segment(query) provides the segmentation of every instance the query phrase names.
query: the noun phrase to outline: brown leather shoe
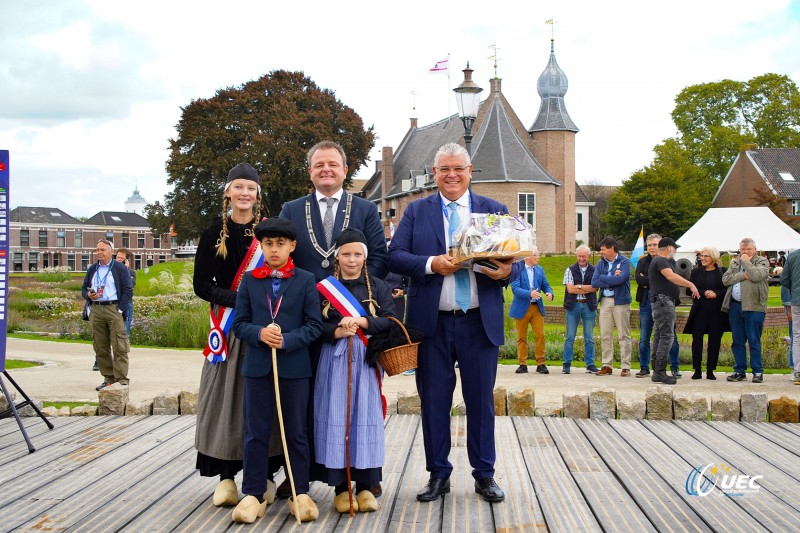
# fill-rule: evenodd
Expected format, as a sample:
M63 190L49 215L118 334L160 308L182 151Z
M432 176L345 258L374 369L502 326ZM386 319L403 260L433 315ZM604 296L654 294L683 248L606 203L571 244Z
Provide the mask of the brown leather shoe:
M623 369L621 372L621 377L630 377L631 374L630 369Z
M377 498L381 496L382 494L382 487L380 483L376 486L370 487L370 492Z
M596 375L600 376L611 375L613 374L612 367L608 366L603 366L600 370Z

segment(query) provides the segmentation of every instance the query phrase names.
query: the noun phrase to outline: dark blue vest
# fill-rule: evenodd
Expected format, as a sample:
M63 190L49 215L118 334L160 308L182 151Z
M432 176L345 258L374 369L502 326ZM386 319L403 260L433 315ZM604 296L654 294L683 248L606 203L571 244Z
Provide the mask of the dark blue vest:
M576 285L591 285L591 282L594 270L594 266L590 263L587 264L587 268L585 274L582 275L581 270L577 262L569 267L572 274L573 282ZM577 295L566 292L565 291L564 308L568 309L572 309L577 301ZM587 304L593 312L597 306L597 300L596 293L590 293L585 295Z

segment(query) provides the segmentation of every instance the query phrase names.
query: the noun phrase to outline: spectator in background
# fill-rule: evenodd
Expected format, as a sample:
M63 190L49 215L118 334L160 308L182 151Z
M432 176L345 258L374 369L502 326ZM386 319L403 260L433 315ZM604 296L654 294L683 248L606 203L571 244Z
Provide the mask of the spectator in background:
M394 273L390 273L386 276L385 280L392 291L392 296L396 315L399 320L404 321L405 319L405 295L409 280L407 276Z
M613 375L613 334L615 325L620 346L621 372L621 378L630 376L631 341L630 334L630 305L632 300L630 289L630 261L619 253L617 243L612 237L606 237L600 243L600 250L602 258L595 268L592 280L592 286L599 289L599 313L602 349L602 367L596 375Z
M731 260L728 270L723 274L723 282L727 288L722 307L723 311L728 312L732 336L732 350L734 357L734 373L727 377L727 381L745 381L747 366L747 344L750 348L750 364L753 374L752 383L763 383L762 351L761 340L767 305L769 266L767 259L757 253L756 245L753 239L745 238L740 241L739 255Z
M132 284L132 288L135 288L136 282L136 270L130 267L130 262L131 252L126 248L119 248L116 253L116 261L122 263L127 269L130 275ZM131 299L130 309L129 307L128 317L125 323L126 331L127 334L130 338L130 330L132 321L133 309L133 299Z
M782 299L784 299L784 288L788 293L788 298L790 305L789 313L790 319L790 334L792 341L791 347L789 352L791 361L789 365L793 365L793 376L795 385L800 385L800 355L794 361L793 354L800 354L800 250L795 250L790 253L786 259L783 271L780 278L782 289Z
M791 304L791 292L788 287L781 285L780 292L781 299L788 322L788 337L785 339L788 345L787 354L788 367L792 370L794 366L793 357L793 330ZM795 378L793 371L790 375L791 380L794 382Z
M726 292L726 288L722 281L722 277L726 270L721 263L719 251L713 247L703 247L699 251L703 267L698 269L693 269L690 276L690 280L697 287L700 297L693 300L691 310L686 324L683 331L684 334L692 334L692 359L694 371L691 379L702 379L701 369L702 363L703 341L704 335L708 336L707 350L706 377L710 380L715 380L714 371L717 365L723 332L730 331L728 318L722 311L722 302Z
M553 292L542 267L538 265L540 258L539 250L534 246L531 255L524 259L525 266L524 271L510 285L513 295L513 300L510 307L509 316L515 320L518 334L517 346L519 366L515 373L527 373L528 343L528 337L527 333L529 325L533 331L535 346L535 354L537 365L536 373L549 374L546 364L544 324L545 309L544 304L544 298L551 302L553 298Z
M595 373L599 371L595 365L595 347L593 335L597 303L596 288L592 287L591 282L594 270L594 266L588 261L590 252L588 247L581 245L576 250L576 262L568 267L565 272L563 282L566 288L564 303L566 318L566 336L563 351L563 361L562 374L569 374L571 370L571 365L574 355L574 344L577 332L578 322L582 322L584 343L584 358L587 373Z

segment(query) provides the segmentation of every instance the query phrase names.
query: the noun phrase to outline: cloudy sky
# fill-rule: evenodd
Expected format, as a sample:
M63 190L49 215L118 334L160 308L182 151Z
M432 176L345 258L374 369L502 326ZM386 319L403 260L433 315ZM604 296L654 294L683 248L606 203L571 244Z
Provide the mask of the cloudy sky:
M570 83L565 103L580 131L577 138L577 180L617 184L652 160L652 147L676 132L669 116L677 93L688 85L727 78L744 81L769 71L787 75L800 84L800 2L785 0L738 1L654 0L643 2L616 0L463 1L409 0L398 2L343 0L339 2L202 1L29 0L0 2L0 149L11 150L11 205L59 207L73 216L90 216L100 210L120 210L136 185L150 203L167 193L165 163L182 107L194 99L212 97L217 89L241 84L276 69L300 70L358 112L379 136L370 164L359 175L368 178L381 146L397 146L415 115L422 126L456 112L452 90L463 78L460 70L470 61L476 81L486 89L493 74L491 45L496 46L503 91L525 126L532 124L540 102L534 84L548 61L551 29L544 20L555 18L555 54ZM450 54L451 76L427 74L429 68Z

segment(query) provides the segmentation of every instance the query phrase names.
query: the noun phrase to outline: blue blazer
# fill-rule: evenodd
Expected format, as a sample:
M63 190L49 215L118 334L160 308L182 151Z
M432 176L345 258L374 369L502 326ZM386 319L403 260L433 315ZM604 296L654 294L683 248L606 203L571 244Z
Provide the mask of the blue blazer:
M611 270L606 260L601 258L595 267L592 279L592 286L600 289L597 294L598 303L604 298L603 293L603 288L609 288L614 290L614 301L616 305L630 304L632 300L630 285L630 261L625 257L618 253L613 262L612 267L617 267ZM621 276L615 276L612 271L617 269L621 270Z
M274 308L278 298L283 298L275 322L281 326L285 347L277 351L278 375L284 378L309 378L312 374L309 346L322 333L322 322L319 297L314 276L310 273L295 267L293 276L282 280L278 295L273 294L272 278L255 278L250 271L244 275L237 294L234 321L232 327L236 336L248 345L241 372L246 377L264 377L272 371L271 348L259 339L260 329L272 322L267 299L269 295Z
M426 274L425 269L428 258L446 253L446 240L440 195L436 193L425 198L417 200L408 205L396 230L389 249L389 270L410 277L407 302L407 322L420 328L425 336L435 335L438 319L438 310L443 280L443 276L439 274ZM475 273L479 302L479 309L485 333L490 342L496 346L504 345L503 291L504 282L494 280L481 273ZM492 199L472 193L472 213L508 213L506 206ZM514 263L510 280L520 274L520 263Z
M538 289L542 296L537 302L540 311L543 316L545 315L544 294L553 292L542 267L538 265L534 265L534 274L533 287L530 286L529 279L525 263L521 262L524 266L518 277L512 281L510 285L514 297L509 312L509 317L516 319L520 319L524 317L530 305L531 301L530 292L534 289Z
M334 245L325 241L323 225L315 193L285 203L278 217L292 221L297 228L297 246L292 255L295 265L314 274L317 281L324 279L333 273L334 256L329 257L330 266L324 269L321 264L324 258L313 248L307 228L305 213L305 203L308 199L312 205L310 210L312 227L320 247L325 250ZM366 235L368 254L367 263L369 271L375 278L384 279L387 273L386 261L387 249L385 236L376 205L353 195L349 227L361 231ZM344 221L346 204L346 199L349 193L344 193L338 205L333 230L333 242L340 235Z

